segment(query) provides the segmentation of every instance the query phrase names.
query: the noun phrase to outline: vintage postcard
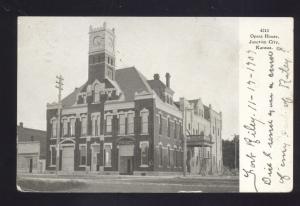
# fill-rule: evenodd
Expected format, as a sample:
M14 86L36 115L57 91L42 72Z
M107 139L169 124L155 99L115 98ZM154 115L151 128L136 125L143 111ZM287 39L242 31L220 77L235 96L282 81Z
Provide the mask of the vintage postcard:
M183 17L18 17L18 60L17 163L17 190L24 192L161 193L279 192L291 192L293 188L293 18Z

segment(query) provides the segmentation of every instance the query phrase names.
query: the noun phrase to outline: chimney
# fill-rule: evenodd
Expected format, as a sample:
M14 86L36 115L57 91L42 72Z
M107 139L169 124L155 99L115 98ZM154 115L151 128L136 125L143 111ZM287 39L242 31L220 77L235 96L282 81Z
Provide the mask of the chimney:
M166 76L166 85L169 89L170 87L170 77L171 77L169 73L166 73L165 78Z
M154 80L159 80L160 78L159 74L157 73L155 73L153 77L154 77Z
M20 122L20 127L23 128L23 122Z

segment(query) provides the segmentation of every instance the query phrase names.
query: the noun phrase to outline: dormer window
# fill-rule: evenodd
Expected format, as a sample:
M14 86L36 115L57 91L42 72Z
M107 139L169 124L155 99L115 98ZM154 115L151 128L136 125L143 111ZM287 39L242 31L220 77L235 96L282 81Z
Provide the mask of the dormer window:
M94 102L100 102L100 85L99 84L95 84L94 89Z

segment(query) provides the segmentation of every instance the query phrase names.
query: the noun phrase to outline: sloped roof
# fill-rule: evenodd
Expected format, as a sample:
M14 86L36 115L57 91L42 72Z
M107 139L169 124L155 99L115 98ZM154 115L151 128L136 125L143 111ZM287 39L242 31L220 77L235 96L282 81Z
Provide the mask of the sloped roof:
M125 101L133 101L134 99L135 92L140 92L145 91L150 93L151 89L147 83L144 76L139 72L137 70L135 67L128 67L130 68L125 68L116 70L116 80L118 84L123 92L125 97Z
M63 107L68 106L72 106L76 101L77 94L86 86L87 82L86 82L79 88L75 88L75 90L64 98L62 100L62 105Z
M166 86L161 80L157 80L153 79L152 80L148 80L148 82L152 88L155 88L160 87L164 89L166 88Z

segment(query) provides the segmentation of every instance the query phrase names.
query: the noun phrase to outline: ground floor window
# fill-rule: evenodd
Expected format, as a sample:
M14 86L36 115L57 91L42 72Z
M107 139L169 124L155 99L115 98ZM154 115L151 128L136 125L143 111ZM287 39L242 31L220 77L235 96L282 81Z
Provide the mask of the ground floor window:
M111 145L104 145L104 166L109 167L111 166Z
M56 147L54 146L50 148L52 149L50 150L51 154L50 165L56 165Z
M142 142L140 143L141 155L141 165L148 165L148 153L149 149L148 151L149 143L147 142Z
M80 165L86 165L87 154L87 150L86 145L80 145L80 149L79 147L80 151Z
M175 148L174 147L173 156L174 167L177 167L177 152Z
M158 157L159 161L157 162L159 162L159 166L162 166L163 164L163 150L162 145L159 145L158 152Z
M171 152L170 147L168 147L168 151L167 158L168 158L167 165L169 168L171 165Z
M181 150L181 148L178 152L178 165L180 169L182 166L183 154Z

